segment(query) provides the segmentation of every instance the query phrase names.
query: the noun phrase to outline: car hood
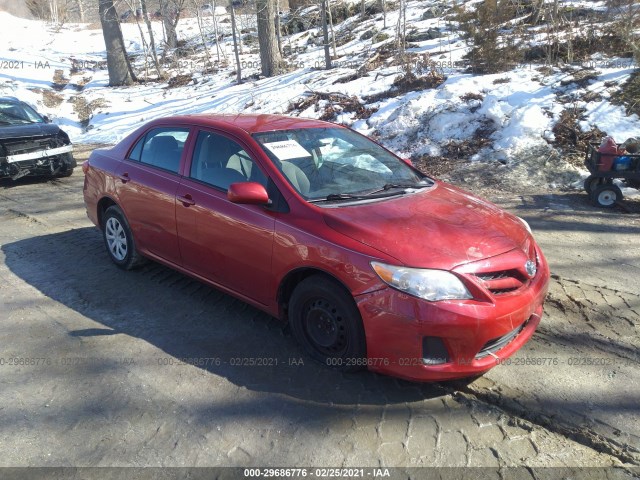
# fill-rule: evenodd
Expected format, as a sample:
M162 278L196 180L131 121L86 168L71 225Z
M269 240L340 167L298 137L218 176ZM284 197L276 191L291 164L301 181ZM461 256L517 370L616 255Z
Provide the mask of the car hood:
M405 266L444 269L448 270L465 263L472 262L501 254L516 248L527 250L530 235L518 218L492 204L451 186L438 182L434 187L380 201L334 208L325 208L323 214L326 224L332 229L395 258Z
M34 124L11 125L0 125L0 140L5 139L12 139L26 137L36 137L53 136L57 135L60 130L58 126L59 125L43 123L32 123Z

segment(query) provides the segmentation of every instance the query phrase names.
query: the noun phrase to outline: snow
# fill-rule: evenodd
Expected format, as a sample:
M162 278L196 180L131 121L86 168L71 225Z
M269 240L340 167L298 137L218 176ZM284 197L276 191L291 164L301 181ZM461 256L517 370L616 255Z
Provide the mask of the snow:
M215 63L215 72L204 74L204 52L178 63L173 73L193 73L193 81L185 86L169 88L166 82L150 82L129 87L109 88L102 32L90 25L66 24L58 28L40 21L21 19L0 11L4 40L0 46L0 61L14 63L17 67L0 69L0 95L12 95L25 100L65 129L75 143L115 143L145 122L167 115L215 112L280 113L317 118L323 115L326 102L297 111L290 111L290 105L311 92L337 92L361 99L387 93L402 70L389 58L362 76L346 81L373 53L372 40L359 40L363 33L373 28L393 38L398 11L388 11L386 30L380 14L364 23L353 17L334 27L338 35L351 33L354 39L338 47L337 68L325 71L322 47L308 40L317 38L318 30L313 29L284 38L283 43L298 52L288 73L272 78L245 78L259 72L259 56L255 47L245 46L242 58L244 83L237 85L229 23L218 22L218 29L227 35L220 45L220 53L212 42L208 52ZM584 108L584 119L579 125L585 131L597 126L620 142L631 136L640 136L640 119L635 115L627 115L623 107L611 103L612 84L621 85L629 76L635 67L628 60L594 56L593 63L597 77L585 86L560 84L573 73L557 67L543 73L531 66L523 66L502 74L473 76L458 68L467 49L451 21L438 18L421 21L422 12L438 2L408 2L407 18L410 27L421 31L434 27L442 29L443 37L418 43L410 52L428 54L448 79L437 88L394 94L370 102L367 106L378 109L368 119L361 119L351 112L339 112L335 121L349 125L365 134L373 135L386 146L402 156L439 155L450 142L464 142L489 128L491 144L472 157L476 161L500 160L515 172L532 152L543 152L553 138L552 128L567 105L559 103L559 95L575 97L574 107ZM61 70L69 84L56 94L62 98L57 105L45 106L42 91L49 90L56 70ZM123 32L129 52L140 55L143 51L139 27L134 23L125 23ZM194 45L200 44L196 18L182 18L179 23L178 36ZM87 124L82 124L72 101L78 97L94 107ZM559 173L573 172L568 184L585 172L558 163ZM255 27L255 18L238 16L240 28ZM208 38L213 34L211 14L202 16ZM153 26L157 44L162 37L162 24L154 20ZM600 95L600 100L588 102L581 99L586 92ZM594 2L571 1L573 5L593 6ZM467 94L480 94L480 99L464 99ZM464 7L473 10L475 2L465 2ZM150 65L145 75L152 77L154 72Z

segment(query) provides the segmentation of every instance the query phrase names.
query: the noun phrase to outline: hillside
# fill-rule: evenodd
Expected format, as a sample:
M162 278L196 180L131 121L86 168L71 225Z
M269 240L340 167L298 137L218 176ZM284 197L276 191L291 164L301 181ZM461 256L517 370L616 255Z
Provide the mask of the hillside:
M463 185L512 190L578 185L585 174L580 163L587 142L598 142L607 133L620 142L631 136L640 136L640 120L634 108L640 98L633 86L637 65L624 47L614 48L605 23L599 22L591 35L602 34L585 47L579 40L589 25L609 12L604 2L561 1L566 21L551 34L544 18L535 25L526 10L496 26L499 36L494 53L479 60L469 32L481 27L481 2L459 2L455 8L434 0L406 3L405 49L399 48L396 42L400 5L388 1L385 15L372 3L363 21L358 4L332 3L336 44L334 68L326 71L316 6L283 15L282 22L291 33L281 38L289 72L273 78L261 78L254 16L249 9L239 16L243 48L240 58L244 83L238 84L228 15L217 16L218 39L216 43L212 18L204 16L202 34L196 18L183 18L178 25L179 49L167 54L163 67L167 80L156 79L140 36L143 29L134 23L123 23L123 34L138 74L147 81L131 87L108 88L103 37L98 24L67 24L55 27L40 21L20 19L0 12L8 40L1 46L0 95L13 95L29 101L68 131L75 143L114 143L143 122L163 115L211 112L265 112L326 119L350 126L373 137L428 172ZM560 56L545 65L552 37L556 46L571 41L574 62L568 63ZM162 38L161 22L154 22L155 38Z

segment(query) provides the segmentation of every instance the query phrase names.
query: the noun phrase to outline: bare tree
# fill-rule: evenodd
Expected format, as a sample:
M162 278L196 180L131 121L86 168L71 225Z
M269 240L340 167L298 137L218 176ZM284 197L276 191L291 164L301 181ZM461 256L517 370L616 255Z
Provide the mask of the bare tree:
M58 5L57 0L49 0L50 17L53 24L59 24Z
M396 43L397 47L401 54L404 54L406 45L406 0L400 0L399 9L398 19L396 29Z
M331 10L330 0L327 0L327 7L326 11L327 11L329 27L331 36L331 44L333 52L333 58L337 58L337 50L336 45L334 28Z
M184 0L160 0L160 7L165 35L166 48L173 49L177 47L177 42L178 42L176 30L184 4Z
M616 27L624 41L629 48L634 57L637 66L640 68L640 3L636 0L607 0L607 6L612 14L611 17L619 19L615 22Z
M216 0L213 0L212 9L212 20L215 39L216 50L217 56L217 60L220 64L221 60L221 53L223 58L226 60L226 55L225 50L221 48L220 43L223 37L219 32L217 17L216 13L217 7Z
M283 69L283 62L277 46L277 41L275 31L275 10L273 0L256 0L257 17L258 37L260 48L261 69L263 76L270 77L282 73Z
M234 51L236 63L237 83L242 83L242 76L240 59L239 55L238 34L236 23L235 9L232 1L229 6L231 14L231 21L233 41L234 47Z
M107 66L109 78L109 85L114 86L131 85L136 79L126 54L123 38L117 14L113 4L113 0L99 0L99 11L107 55Z
M325 59L325 69L332 69L331 61L331 57L330 50L328 29L327 20L327 0L321 0L321 19L322 23L323 39Z
M159 77L163 76L162 70L159 63L156 50L152 24L149 18L146 2L146 0L140 0L141 10L142 8L142 14L148 30L149 36L150 49L154 64L156 70Z
M83 23L85 22L85 18L84 9L83 0L76 0L77 6L78 9L80 22Z
M195 8L196 17L199 31L201 40L203 46L205 57L205 62L206 68L213 68L213 64L211 60L210 53L208 48L204 31L204 26L202 18L200 11L200 7L198 4L197 0L192 0Z

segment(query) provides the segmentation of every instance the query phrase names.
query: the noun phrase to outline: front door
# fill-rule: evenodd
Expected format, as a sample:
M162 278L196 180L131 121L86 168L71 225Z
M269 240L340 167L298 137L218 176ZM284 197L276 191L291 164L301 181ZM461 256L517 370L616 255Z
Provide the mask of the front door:
M273 214L262 206L234 204L227 199L227 189L232 182L255 181L267 186L267 177L245 150L240 143L220 133L200 129L193 151L190 170L186 173L177 191L176 216L180 248L184 267L212 281L265 305L269 302L273 237L275 220Z

